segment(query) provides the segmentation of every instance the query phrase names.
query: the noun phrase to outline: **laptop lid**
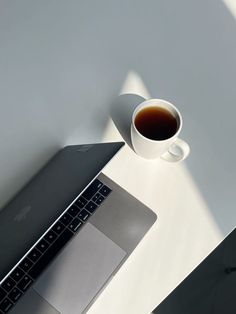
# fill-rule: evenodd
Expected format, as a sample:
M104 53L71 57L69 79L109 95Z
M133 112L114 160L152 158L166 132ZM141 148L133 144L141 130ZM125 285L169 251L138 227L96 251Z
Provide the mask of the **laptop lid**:
M124 144L122 141L115 143L108 143L84 145L68 146L59 151L46 165L7 205L0 213L0 283L32 247L35 243L78 196L86 187L99 173L102 169L119 150Z

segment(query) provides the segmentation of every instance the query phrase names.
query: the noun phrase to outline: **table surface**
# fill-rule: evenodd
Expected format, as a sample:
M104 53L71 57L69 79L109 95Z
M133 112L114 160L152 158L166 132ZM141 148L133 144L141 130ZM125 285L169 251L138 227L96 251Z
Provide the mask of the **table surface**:
M107 313L119 314L132 313L148 314L196 267L203 259L223 238L207 206L192 177L184 163L173 164L160 160L151 161L138 157L127 144L123 149L104 169L104 173L107 175L155 212L158 217L157 221L146 235L130 257L87 313L104 313L104 307ZM123 140L111 120L104 137L104 141Z
M217 221L218 209L210 206L209 198L205 198L206 193L203 193L191 172L192 166L188 163L188 159L196 159L200 152L192 151L187 160L179 163L170 163L160 159L152 160L143 159L134 153L130 142L129 125L133 108L143 99L147 99L151 97L141 77L133 73L125 81L120 95L114 105L121 106L111 117L107 124L103 138L103 142L126 140L127 144L121 151L105 168L103 172L124 188L130 193L154 211L158 217L157 221L149 231L127 261L90 309L88 314L103 313L105 307L106 313L121 314L148 314L167 297L190 272L217 246L234 227L236 215L226 206L230 204L231 198L225 207L224 218L228 225L224 228ZM216 189L217 184L214 183L214 176L209 181L211 187L208 191ZM207 171L207 165L203 159L202 167ZM213 163L214 170L217 170L217 162ZM219 200L221 196L215 194L215 199ZM190 146L195 144L193 139ZM233 184L229 178L229 183Z
M236 148L235 144L236 124L236 93L235 82L236 64L235 17L230 10L230 0L218 1L161 0L149 2L135 0L135 10L132 1L102 1L103 5L99 2L73 1L54 0L48 1L11 0L0 3L0 60L1 68L0 85L1 89L0 142L0 200L1 206L32 177L57 150L66 144L72 144L124 140L128 143L122 150L104 169L104 173L110 177L157 214L158 220L89 310L88 314L149 314L227 235L236 225L235 198ZM183 127L180 136L188 142L191 148L190 156L184 162L175 164L157 160L150 161L138 157L130 147L129 128L130 113L143 98L126 94L137 94L145 98L152 96L167 99L178 107L183 116ZM111 117L108 121L108 108L111 98L118 93L123 82L122 95L112 104Z

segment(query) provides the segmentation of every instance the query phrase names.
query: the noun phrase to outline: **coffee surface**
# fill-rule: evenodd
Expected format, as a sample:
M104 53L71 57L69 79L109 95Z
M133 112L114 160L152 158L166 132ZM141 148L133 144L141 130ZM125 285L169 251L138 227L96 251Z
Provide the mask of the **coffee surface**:
M139 111L135 118L135 125L138 131L144 136L149 139L154 140L163 140L167 139L171 137L176 133L178 125L176 119L172 114L172 113L165 109L160 107L151 106L143 109Z

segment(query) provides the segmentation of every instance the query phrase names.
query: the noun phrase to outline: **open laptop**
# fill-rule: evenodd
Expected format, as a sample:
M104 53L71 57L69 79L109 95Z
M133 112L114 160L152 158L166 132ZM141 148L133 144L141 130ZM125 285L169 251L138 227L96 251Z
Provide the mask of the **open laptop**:
M85 313L105 286L125 261L155 221L157 216L148 208L103 174L101 170L121 148L125 143L110 143L68 146L59 151L33 179L26 185L0 213L0 313L31 314L74 314Z

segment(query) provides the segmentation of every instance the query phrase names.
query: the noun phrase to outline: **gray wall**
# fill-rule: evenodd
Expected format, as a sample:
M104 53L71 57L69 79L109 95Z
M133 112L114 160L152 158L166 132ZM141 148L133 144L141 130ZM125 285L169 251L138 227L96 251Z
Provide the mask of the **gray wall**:
M101 140L108 117L108 107L113 96L117 95L124 80L130 70L136 71L141 76L152 96L167 99L175 103L183 114L184 124L182 135L191 145L192 153L187 161L187 165L224 236L235 226L234 204L235 176L236 170L234 136L235 132L236 94L235 82L236 64L235 19L220 0L181 0L177 1L165 0L103 0L99 1L65 0L11 0L0 2L0 207L35 173L56 150L67 143L93 142Z

